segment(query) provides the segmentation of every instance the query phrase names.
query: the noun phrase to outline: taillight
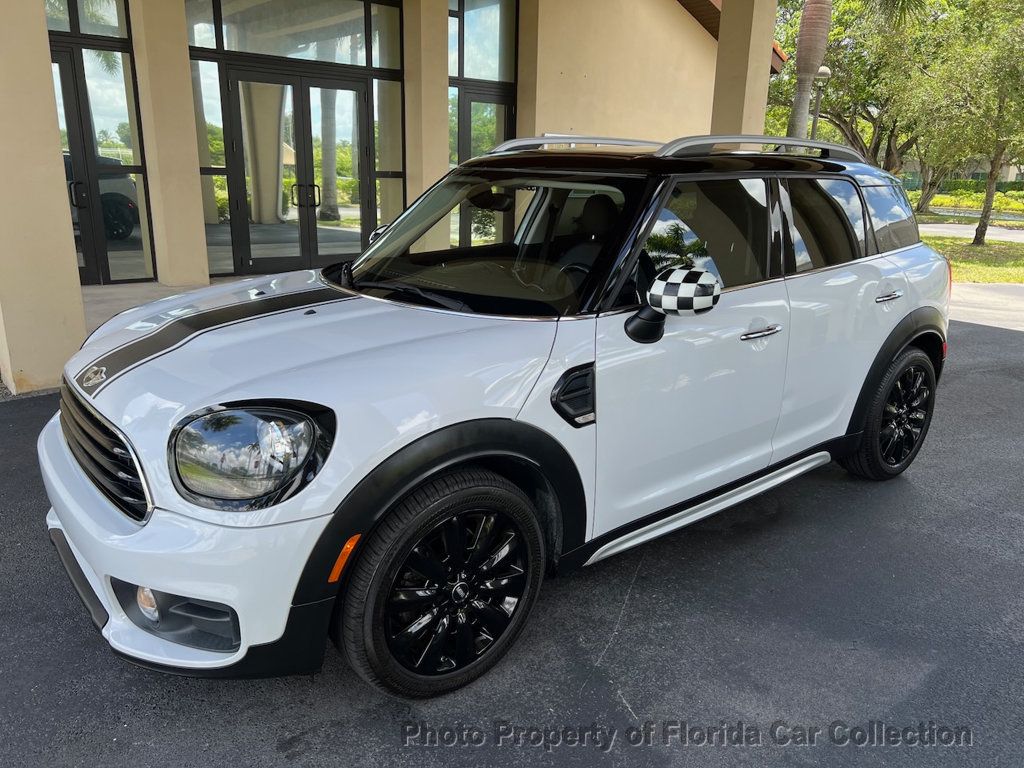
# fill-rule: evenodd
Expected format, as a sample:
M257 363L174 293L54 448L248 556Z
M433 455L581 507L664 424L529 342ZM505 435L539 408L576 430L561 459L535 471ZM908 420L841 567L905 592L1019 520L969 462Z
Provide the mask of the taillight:
M944 341L943 340L942 347L942 358L944 361L947 357L948 347L948 342Z

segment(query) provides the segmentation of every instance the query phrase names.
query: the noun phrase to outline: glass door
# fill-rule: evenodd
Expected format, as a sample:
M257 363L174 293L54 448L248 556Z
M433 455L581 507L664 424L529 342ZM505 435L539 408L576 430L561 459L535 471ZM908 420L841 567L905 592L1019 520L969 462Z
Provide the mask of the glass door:
M132 81L130 55L118 50L54 45L51 51L52 70L60 133L68 202L71 212L81 283L90 284L151 279L154 275L147 216L143 165Z
M374 191L370 185L368 122L366 118L367 91L364 84L306 80L303 85L308 99L311 155L309 159L313 196L311 210L310 267L318 267L356 258L362 251L375 217Z
M514 120L511 96L499 93L497 89L481 85L475 86L463 83L459 87L449 87L450 102L454 102L457 113L457 128L455 132L458 162L461 163L488 152L514 134ZM497 216L493 213L464 204L458 218L458 240L462 246L479 245L501 241L504 228L512 225L513 214Z
M229 189L233 200L232 233L243 273L265 273L317 267L358 256L367 238L367 207L373 199L365 169L368 153L365 86L361 83L315 80L304 76L231 69L229 76L233 132L229 165Z

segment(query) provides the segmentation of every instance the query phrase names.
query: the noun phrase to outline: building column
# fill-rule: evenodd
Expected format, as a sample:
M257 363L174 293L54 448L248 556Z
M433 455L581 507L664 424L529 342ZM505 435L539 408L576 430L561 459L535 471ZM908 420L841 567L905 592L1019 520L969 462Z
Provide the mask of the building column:
M403 5L404 47L406 148L406 178L407 196L410 202L447 173L449 165L448 66L447 48L448 42L448 0L407 0Z
M149 193L149 214L151 218L158 279L163 284L175 286L208 284L209 277L193 98L184 3L164 0L133 0L131 4L132 39L137 77Z
M15 393L58 386L64 362L75 353L86 335L75 245L68 203L44 6L41 2L6 3L0 28L0 47L6 63L0 69L0 102L8 106L0 112L0 145L11 151L5 155L5 176L18 182L0 184L0 232L4 233L0 253L0 374L5 385Z
M723 0L718 45L711 127L711 134L763 134L777 5L777 0Z

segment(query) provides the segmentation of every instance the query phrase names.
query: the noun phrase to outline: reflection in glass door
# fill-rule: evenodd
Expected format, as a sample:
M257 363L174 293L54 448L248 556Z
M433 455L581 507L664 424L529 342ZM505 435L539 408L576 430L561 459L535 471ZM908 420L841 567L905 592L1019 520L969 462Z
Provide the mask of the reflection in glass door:
M241 266L244 272L263 273L317 267L357 256L363 248L372 216L373 195L364 166L368 156L365 86L360 83L343 83L249 71L232 71L230 90L238 95L232 104L235 125L240 126L240 140L234 139L232 196L245 202L247 215L234 217L233 241L242 251Z

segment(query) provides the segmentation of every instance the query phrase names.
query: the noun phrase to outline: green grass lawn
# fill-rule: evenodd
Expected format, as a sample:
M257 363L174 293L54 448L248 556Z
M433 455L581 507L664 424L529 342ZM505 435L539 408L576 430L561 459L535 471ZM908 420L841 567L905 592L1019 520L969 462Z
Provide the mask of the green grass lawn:
M963 224L973 226L977 226L978 220L977 216L972 217L964 216L954 216L946 214L928 213L926 214L916 214L917 221L921 224ZM1011 229L1024 229L1024 221L1014 220L999 220L996 216L990 221L990 226L996 226Z
M931 236L922 236L923 241L950 260L953 268L953 281L958 282L991 283L997 282L1024 283L1024 243L1004 242L988 238L985 246L973 246L969 239Z

